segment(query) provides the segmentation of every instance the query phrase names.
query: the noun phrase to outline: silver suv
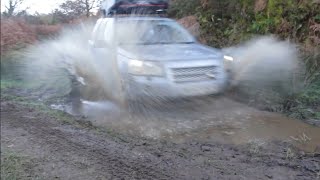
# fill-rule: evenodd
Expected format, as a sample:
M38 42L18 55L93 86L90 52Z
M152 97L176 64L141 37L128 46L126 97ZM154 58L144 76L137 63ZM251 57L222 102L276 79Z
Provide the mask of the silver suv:
M170 98L196 96L214 94L223 91L226 84L226 73L224 67L224 61L225 57L221 51L201 44L184 28L175 21L171 19L159 17L146 17L118 16L116 17L108 17L99 19L96 24L93 31L92 38L89 42L91 52L94 56L94 60L107 72L105 80L105 88L109 98L113 99L121 103L125 103L129 99L154 98Z

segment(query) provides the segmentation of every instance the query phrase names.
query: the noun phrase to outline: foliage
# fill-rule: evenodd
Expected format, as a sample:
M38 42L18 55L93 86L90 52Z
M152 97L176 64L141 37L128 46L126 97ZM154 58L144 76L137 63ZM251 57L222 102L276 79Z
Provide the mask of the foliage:
M2 18L1 21L1 56L5 55L4 54L4 53L23 48L38 41L39 40L43 37L57 34L60 30L62 26L56 25L33 25L26 22L25 20L17 18Z
M314 83L320 80L320 48L315 48L315 51L306 55L305 56L305 64L308 71L306 75L306 82L309 83Z
M30 24L37 25L54 25L58 23L60 23L54 19L54 14L50 13L51 14L38 14L40 13L31 14L27 13L27 11L23 10L25 11L21 11L14 17L17 18L22 19L28 23Z
M254 9L255 4L253 0L239 0L241 1L229 0L224 1L214 0L207 1L207 5L203 6L199 0L192 0L188 1L176 0L171 3L170 16L179 18L184 16L193 15L197 15L204 31L209 32L208 36L213 35L217 28L223 31L230 31L230 29L237 29L234 33L247 34L262 34L271 33L278 34L282 37L286 38L287 37L297 38L299 42L304 40L300 36L304 36L312 22L319 23L320 12L319 9L319 4L314 4L310 1L304 1L300 2L293 0L284 1L276 0L269 0L267 6L264 10L257 12ZM218 25L216 20L219 20L225 23L218 23L223 26L216 27ZM291 30L289 32L284 30ZM221 37L223 40L225 37Z
M25 21L10 19L2 19L1 22L1 54L6 51L17 49L24 47L28 44L34 43L37 39L35 30L29 25L24 22Z
M79 17L82 15L83 15L84 11L85 11L85 7L81 4L80 4L76 1L69 0L65 2L60 5L60 8L63 13L64 14L68 17L72 19Z
M285 102L284 105L289 107L287 110L288 114L293 117L301 119L306 119L310 118L319 119L320 121L320 114L319 110L320 104L320 82L318 79L318 81L309 86L303 91L291 97L288 97Z
M297 96L298 97L297 100L298 102L302 103L313 106L311 105L317 106L315 105L320 105L320 81L317 82L311 85L304 91Z
M97 0L67 0L59 6L59 9L56 9L53 14L54 14L54 16L59 18L62 21L70 21L74 19L76 19L83 16L89 17L91 14L91 10L93 10L97 5Z
M178 0L172 0L171 3L171 5L168 14L169 12L169 16L175 17L178 18L182 18L182 17L195 14L197 11L197 9L200 5L200 1L198 0L190 0L186 1Z

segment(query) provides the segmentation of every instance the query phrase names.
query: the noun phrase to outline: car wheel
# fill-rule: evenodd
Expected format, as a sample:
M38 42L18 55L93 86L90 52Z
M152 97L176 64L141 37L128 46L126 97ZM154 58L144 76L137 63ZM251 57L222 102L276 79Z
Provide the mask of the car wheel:
M72 112L74 114L81 114L82 107L81 96L81 88L82 84L78 81L76 76L74 75L70 75L70 83L71 89L69 93L69 100L71 104Z

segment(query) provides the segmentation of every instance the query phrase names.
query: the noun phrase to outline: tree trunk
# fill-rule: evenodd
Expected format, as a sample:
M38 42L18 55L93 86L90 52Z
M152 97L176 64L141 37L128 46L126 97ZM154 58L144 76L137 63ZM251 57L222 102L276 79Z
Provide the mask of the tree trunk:
M9 3L9 7L7 7L8 12L8 16L11 17L12 16L15 9L15 6L12 0L10 0Z
M86 12L86 17L88 18L90 15L90 7L89 0L85 0Z

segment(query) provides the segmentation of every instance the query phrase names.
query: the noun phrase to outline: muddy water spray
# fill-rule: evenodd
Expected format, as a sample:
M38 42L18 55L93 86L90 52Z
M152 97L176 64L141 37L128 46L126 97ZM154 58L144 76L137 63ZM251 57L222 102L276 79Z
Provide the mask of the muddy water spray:
M106 78L110 78L108 70L104 62L108 60L108 55L95 59L89 50L88 45L88 41L91 37L91 27L82 26L75 29L63 32L62 35L52 40L44 42L32 48L26 53L31 62L26 70L28 79L34 81L40 80L47 91L58 87L64 89L64 93L70 91L70 82L67 75L73 74L76 78L78 83L91 88L89 91L84 92L87 97L92 98L95 102L83 100L83 113L91 118L94 124L113 128L127 133L156 138L171 138L183 141L191 137L198 138L209 137L215 140L227 140L234 141L233 135L237 136L243 134L245 136L237 138L237 142L245 142L256 137L263 138L258 132L254 125L256 123L261 124L268 123L269 120L276 121L273 117L269 118L269 115L262 115L265 120L257 122L253 120L260 113L255 110L248 108L224 98L219 98L215 97L165 101L162 105L139 104L140 113L129 116L131 117L119 115L119 109L112 103L106 102L106 98L103 94L106 89L110 90L105 83ZM246 81L254 82L252 86L258 88L266 87L274 82L288 82L292 76L291 73L297 68L297 53L294 46L287 42L279 41L272 37L262 37L239 46L225 49L228 54L233 55L235 59L232 69L235 84L241 84ZM295 137L295 133L283 133L275 132L272 125L270 129L264 129L264 133L269 131L274 134L278 133L279 137L286 138L291 134ZM296 127L298 133L305 132L311 128L304 125L302 130ZM135 37L127 32L126 38ZM62 82L61 79L67 79Z
M245 81L252 81L258 84L265 84L277 82L277 81L286 82L291 80L298 67L298 54L297 49L294 44L287 41L281 41L272 36L268 36L264 37L258 37L254 39L234 47L226 48L225 52L233 55L235 59L232 65L232 72L234 73L234 77L233 82L235 86Z
M234 56L234 60L230 67L233 75L232 83L230 84L237 90L232 94L235 98L248 103L254 103L262 108L271 109L281 109L282 104L287 96L289 96L301 90L303 86L303 75L304 69L301 60L299 63L299 55L296 46L288 41L282 41L273 36L265 36L261 37L258 37L234 47L224 49L225 53L230 54Z
M83 92L91 98L95 100L99 100L105 91L106 84L104 83L106 78L109 78L105 62L111 57L108 56L100 57L99 61L95 60L89 48L88 41L91 37L93 26L87 24L83 24L63 31L60 36L53 39L42 42L33 47L29 48L26 53L26 58L31 62L26 69L27 75L27 80L40 82L45 91L49 89L61 89L65 92L69 91L74 82L70 82L70 78L81 86L90 86L93 91L87 92L88 91Z

